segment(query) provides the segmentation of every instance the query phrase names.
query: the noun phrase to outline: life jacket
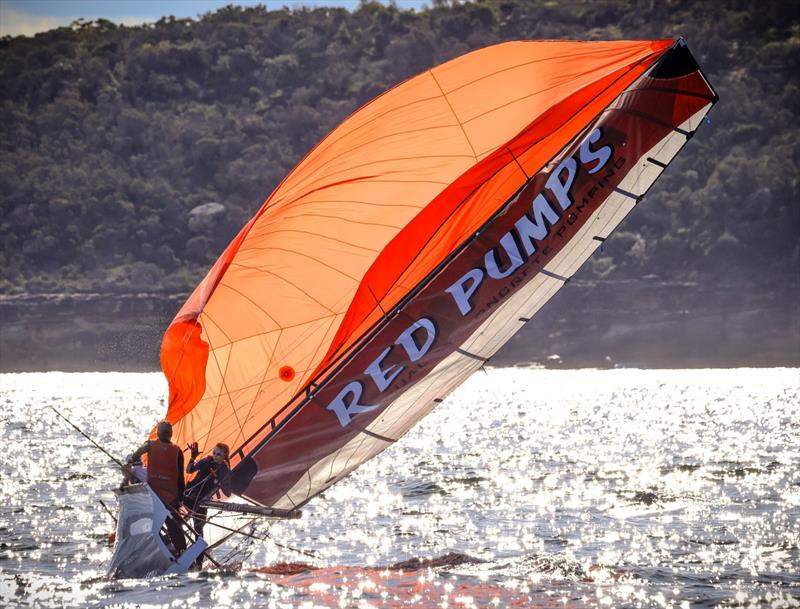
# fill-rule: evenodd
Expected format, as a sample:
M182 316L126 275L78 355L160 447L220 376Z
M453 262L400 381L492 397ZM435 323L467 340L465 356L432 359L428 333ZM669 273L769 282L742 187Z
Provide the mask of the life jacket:
M148 484L153 490L164 502L169 504L177 498L179 477L178 454L180 449L175 444L154 440L149 443L147 474Z

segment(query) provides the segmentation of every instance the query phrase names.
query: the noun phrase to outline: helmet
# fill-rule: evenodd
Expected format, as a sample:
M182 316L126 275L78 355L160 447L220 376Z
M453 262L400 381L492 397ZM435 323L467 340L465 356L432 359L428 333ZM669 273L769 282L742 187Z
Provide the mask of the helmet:
M168 441L172 438L173 430L171 423L168 421L164 420L159 422L156 429L157 436L159 440L164 441Z

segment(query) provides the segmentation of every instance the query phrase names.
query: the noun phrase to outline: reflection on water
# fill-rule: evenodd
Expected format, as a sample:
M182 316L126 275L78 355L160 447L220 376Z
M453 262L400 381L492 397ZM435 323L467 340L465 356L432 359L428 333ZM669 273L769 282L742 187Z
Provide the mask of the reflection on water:
M216 557L231 555L231 569L144 580L105 580L105 568L112 551L106 542L113 525L98 500L115 507L111 489L119 480L108 459L46 408L53 404L117 457L132 451L164 410L165 383L159 374L25 374L0 376L0 434L4 441L0 472L0 605L13 606L228 607L621 607L800 606L800 373L797 369L664 371L556 371L497 369L476 375L401 441L307 506L302 520L281 522L260 531L276 541L221 546ZM310 551L312 559L289 548Z

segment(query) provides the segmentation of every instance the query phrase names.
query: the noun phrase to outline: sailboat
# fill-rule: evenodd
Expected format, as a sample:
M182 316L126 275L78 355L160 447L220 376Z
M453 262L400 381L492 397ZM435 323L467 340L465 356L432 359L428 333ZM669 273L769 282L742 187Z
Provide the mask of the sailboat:
M166 417L173 425L178 446L197 441L204 452L220 441L231 447L231 485L239 508L270 517L294 517L305 504L395 442L501 348L565 284L637 204L696 131L718 97L682 39L608 42L540 41L507 42L471 52L419 74L372 100L336 127L287 176L231 242L171 322L162 340L161 365L170 386ZM120 519L117 550L134 538L137 519ZM168 569L183 570L182 557L171 557ZM153 520L152 537L157 534L161 514ZM155 553L143 545L131 552Z

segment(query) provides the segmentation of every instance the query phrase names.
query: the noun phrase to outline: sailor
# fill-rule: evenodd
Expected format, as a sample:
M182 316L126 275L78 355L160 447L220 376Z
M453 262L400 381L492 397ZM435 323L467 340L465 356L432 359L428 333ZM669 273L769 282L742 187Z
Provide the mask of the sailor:
M153 441L148 440L128 458L128 465L134 463L144 455L147 454L147 472L148 484L153 490L171 510L173 514L166 521L167 530L177 555L181 554L186 548L186 540L179 521L174 515L181 504L185 490L184 463L183 453L171 440L173 431L171 423L165 420L158 423L156 430L157 439Z
M194 513L193 525L198 534L202 535L208 508L200 506L201 502L210 498L217 490L221 490L226 496L230 496L231 492L230 485L229 448L225 443L219 443L214 446L211 455L197 461L196 460L199 455L198 445L196 442L189 445L190 459L186 469L186 473L196 473L195 477L187 486L184 504Z
M198 535L202 536L209 508L202 506L202 502L210 498L217 490L221 490L227 497L231 495L230 484L229 449L227 444L219 443L214 446L211 455L197 461L196 460L200 453L197 442L188 445L190 452L190 459L186 469L187 473L197 473L187 487L184 502L191 512L193 517L193 526ZM200 554L196 562L197 568L202 568L204 555Z

